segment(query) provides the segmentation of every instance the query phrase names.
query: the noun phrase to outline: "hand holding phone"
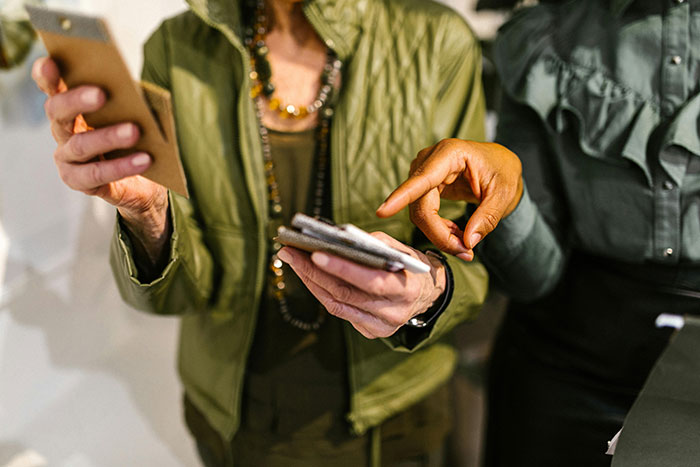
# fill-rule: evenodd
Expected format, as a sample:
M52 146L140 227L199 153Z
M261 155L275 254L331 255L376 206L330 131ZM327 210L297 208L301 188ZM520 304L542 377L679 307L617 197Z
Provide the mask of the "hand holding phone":
M103 151L100 155L109 160L131 155L136 152L141 153L133 162L129 175L133 175L135 166L141 169L140 174L187 197L186 179L179 158L169 92L152 84L134 82L105 21L100 18L42 7L26 6L31 22L37 31L60 73L63 84L63 91L82 88L81 98L86 106L79 118L92 128L105 129L117 123L123 123L113 136L112 146L100 147ZM68 112L71 102L66 99L59 100L62 105L46 104L49 118L63 123L71 122L76 106ZM124 167L114 164L112 175L125 175ZM129 133L131 140L125 137ZM145 156L149 155L150 163Z
M441 257L416 251L381 232L371 234L361 233L345 225L337 226L304 215L294 218L292 228L283 228L282 232L293 232L294 237L285 239L281 234L276 240L296 248L283 248L276 253L279 259L290 265L309 290L333 316L349 321L366 338L388 337L404 326L422 327L437 315L425 316L425 312L433 306L447 289L448 271ZM355 246L366 241L365 234L377 241L393 250L390 256L383 252L368 253L377 246L372 240L364 244L366 250ZM398 252L410 257L418 264L403 259L403 264L394 254ZM345 254L334 248L339 246L350 250ZM366 253L372 258L371 262L365 261ZM299 249L313 252L310 256ZM418 269L422 272L411 272Z
M40 89L49 96L44 106L57 147L54 153L54 160L60 177L67 186L88 195L100 197L117 208L128 228L140 240L134 245L141 246L150 259L158 258L169 238L168 197L167 189L160 184L139 175L153 167L152 154L136 147L141 139L143 128L129 119L112 121L103 125L92 120L120 92L101 87L100 80L93 82L88 74L74 72L83 68L69 65L85 59L80 53L80 48L74 50L61 46L62 52L58 52L51 40L46 36L47 49L56 53L57 58L70 57L70 61L63 61L63 71L52 58L40 58L33 64L32 77ZM64 27L78 33L73 27L81 23L73 16L65 16L61 13L42 10L40 16L48 24L47 28ZM105 155L121 153L117 158L106 160Z

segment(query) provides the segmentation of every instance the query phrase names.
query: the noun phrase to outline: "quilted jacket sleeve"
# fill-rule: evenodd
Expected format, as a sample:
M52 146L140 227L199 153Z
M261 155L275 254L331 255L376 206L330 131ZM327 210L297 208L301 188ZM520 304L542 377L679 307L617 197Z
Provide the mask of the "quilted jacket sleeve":
M137 309L158 314L183 314L205 309L213 286L213 263L212 258L202 239L202 233L193 215L193 207L190 201L170 191L169 196L169 213L171 217L173 229L169 245L169 258L163 270L149 274L156 279L145 281L140 280L137 260L129 234L122 226L118 217L111 245L110 262L120 293L126 302ZM163 25L147 42L144 49L144 66L142 78L166 89L170 88L167 56L167 44L164 38L164 29Z
M441 61L440 77L442 85L439 90L435 112L433 132L435 142L450 137L480 141L485 141L485 102L481 80L481 53L479 43L466 23L456 15L445 16L441 29L445 33L440 47ZM431 326L422 330L405 327L386 341L397 351L415 351L438 340L458 324L476 316L486 296L488 288L488 276L484 267L478 260L466 262L450 255L444 255L453 277L453 294L450 302ZM455 219L463 216L466 210L463 203L445 203L440 215ZM420 242L413 246L422 250L430 248L430 244Z

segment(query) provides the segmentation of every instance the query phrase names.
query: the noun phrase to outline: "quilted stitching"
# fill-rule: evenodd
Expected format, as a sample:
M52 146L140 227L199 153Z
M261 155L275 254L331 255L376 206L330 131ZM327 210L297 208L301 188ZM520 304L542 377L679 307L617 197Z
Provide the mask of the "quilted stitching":
M426 22L424 16L413 15L405 9L406 2L389 2L388 8L375 8L373 23L365 27L354 62L350 64L347 75L352 76L354 80L344 84L344 95L363 97L342 101L347 117L345 163L348 168L349 201L354 216L361 218L372 216L378 205L407 175L410 163L420 149L431 144L431 125L440 79L436 74L442 69L438 62L441 33L435 22ZM383 31L380 38L376 31Z

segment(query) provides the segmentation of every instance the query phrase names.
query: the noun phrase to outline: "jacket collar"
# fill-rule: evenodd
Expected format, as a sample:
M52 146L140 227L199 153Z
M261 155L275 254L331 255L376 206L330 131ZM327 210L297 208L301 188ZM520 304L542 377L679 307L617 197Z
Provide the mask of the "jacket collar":
M203 19L203 20L211 25L221 29L226 29L234 33L241 38L242 27L241 26L241 11L240 6L241 0L186 0L191 10Z
M372 0L305 0L303 8L307 17L320 36L338 55L342 61L352 54L362 31L362 21L367 18L366 12ZM207 22L220 29L229 29L239 38L242 34L242 22L241 3L245 0L186 0L192 10Z

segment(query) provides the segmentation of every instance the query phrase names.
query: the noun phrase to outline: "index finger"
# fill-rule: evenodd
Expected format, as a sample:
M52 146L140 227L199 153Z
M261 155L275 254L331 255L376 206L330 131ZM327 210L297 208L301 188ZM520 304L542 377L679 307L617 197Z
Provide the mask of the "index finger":
M40 57L33 63L31 76L41 91L50 96L66 91L67 87L61 78L59 69L55 62L50 57Z
M389 195L383 204L377 209L376 214L380 217L391 217L407 206L443 184L453 182L456 176L460 174L462 170L455 171L450 151L442 151L438 150L423 160L407 179Z
M391 193L380 207L376 211L377 216L383 218L392 216L396 214L404 208L426 194L432 189L435 188L426 174L412 175Z
M387 298L394 295L393 291L402 290L406 286L407 274L402 272L396 273L375 269L355 263L353 261L330 254L321 252L314 252L311 256L312 262L320 269L326 273L351 285L363 292L372 295Z

